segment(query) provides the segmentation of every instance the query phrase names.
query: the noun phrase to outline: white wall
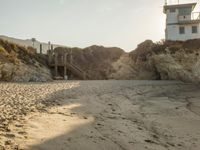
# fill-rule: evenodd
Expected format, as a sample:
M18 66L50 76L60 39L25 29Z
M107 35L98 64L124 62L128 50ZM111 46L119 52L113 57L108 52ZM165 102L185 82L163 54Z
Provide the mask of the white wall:
M178 16L178 20L180 21L184 21L191 20L191 15L186 15L184 16Z
M167 14L166 24L178 23L178 9L176 9L176 12L171 13L168 8L166 15Z
M179 16L179 12L177 8L176 11L177 12L170 12L168 8L166 15L167 14L166 24L170 24L177 23L180 21L184 21L191 20L191 15L187 15L183 16L184 15Z
M180 34L179 31L179 27L182 26L184 25L182 25L167 25L166 32L166 38L167 40L178 41L185 41L191 39L196 39L200 38L200 25L198 24L193 24L189 25L185 25L184 24L185 30L185 34ZM192 26L193 26L196 25L198 26L198 33L192 33Z

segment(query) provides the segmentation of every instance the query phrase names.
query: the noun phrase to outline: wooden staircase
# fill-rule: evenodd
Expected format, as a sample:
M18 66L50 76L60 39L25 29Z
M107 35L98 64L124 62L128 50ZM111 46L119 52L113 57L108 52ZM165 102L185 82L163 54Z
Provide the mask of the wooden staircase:
M72 74L76 76L80 79L85 80L90 78L85 72L78 67L72 63L72 60L69 60L67 56L70 54L66 53L59 54L56 52L52 51L48 51L48 63L50 67L54 68L55 79L58 79L63 78L58 76L58 67L63 67L64 75L63 73L63 77L64 79L67 74L67 70L69 70Z
M84 71L83 71L78 67L73 64L71 64L67 62L66 63L67 69L71 71L71 73L79 77L80 79L85 80L86 79L86 75Z

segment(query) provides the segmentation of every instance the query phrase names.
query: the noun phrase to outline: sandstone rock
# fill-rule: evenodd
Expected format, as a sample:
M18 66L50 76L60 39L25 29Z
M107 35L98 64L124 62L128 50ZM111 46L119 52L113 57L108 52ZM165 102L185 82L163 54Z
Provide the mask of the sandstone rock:
M199 53L200 49L199 44L198 46L200 40L193 40L195 41L177 42L169 42L159 43L155 44L150 41L146 41L139 45L138 46L135 51L131 52L130 56L132 59L133 68L135 69L136 75L133 79L151 79L156 80L154 79L167 80L180 80L186 82L190 82L199 83L200 81L200 58ZM144 77L140 76L144 74ZM197 43L196 45L195 47L195 43Z
M196 81L199 81L200 83L200 57L198 62L197 60L197 62L192 69L193 74L196 79Z
M2 65L1 66L1 78L2 78L6 81L8 81L12 79L13 72L15 67L14 66L12 63L6 63Z
M0 80L8 81L21 82L43 82L50 81L52 80L50 70L44 67L37 68L33 66L28 66L24 64L21 63L17 65L14 65L10 63L6 63L2 65L1 64L0 76Z
M192 79L192 75L186 70L185 70L183 66L175 61L173 57L169 55L162 54L160 55L155 55L152 57L154 64L153 64L160 75L160 78L163 80L176 80L191 81Z
M26 48L0 39L0 47L4 50L3 52L5 53L0 53L0 81L5 81L24 82L42 82L51 81L52 79L51 73L48 67L44 64L45 62L45 57L40 60L39 56L35 53L30 48Z
M73 59L73 64L74 64L80 68L82 68L80 69L86 72L86 73L89 77L89 79L96 80L100 80L111 79L111 74L115 71L112 64L116 62L125 52L121 49L116 47L111 47L107 48L107 47L93 45L93 46L88 47L83 49L77 48L65 48L59 47L54 50L55 51L59 53L67 52L70 53L72 49Z

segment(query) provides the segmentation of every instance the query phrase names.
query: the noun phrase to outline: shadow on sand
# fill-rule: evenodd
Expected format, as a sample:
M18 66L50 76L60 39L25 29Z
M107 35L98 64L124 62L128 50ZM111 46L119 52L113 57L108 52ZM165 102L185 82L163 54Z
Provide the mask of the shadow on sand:
M128 149L116 143L111 139L107 138L99 132L102 129L96 123L95 118L86 112L88 103L90 101L83 101L80 97L85 94L80 89L82 85L80 84L79 86L71 89L61 90L51 94L47 96L44 102L48 106L52 107L50 104L56 100L56 103L61 107L69 107L72 105L77 105L77 107L71 107L70 111L71 117L67 114L59 113L55 115L62 115L59 122L54 122L57 120L52 120L48 118L47 122L55 127L48 129L48 125L44 132L54 132L60 131L60 127L72 128L67 131L63 130L62 133L62 129L59 135L53 136L51 138L43 139L41 136L41 140L37 143L30 146L29 147L30 150L91 150L119 150ZM174 95L172 90L170 94L169 91L163 92L157 95L158 97L163 95L169 97L180 96L186 92L193 90L197 90L196 87L190 86L193 88L188 90L187 91L188 87L179 88L178 92ZM68 120L70 117L75 119L70 121L78 122L78 124L74 124L70 122L68 124ZM57 123L62 123L66 125L61 126ZM35 138L40 138L39 136ZM56 114L51 114L54 115Z

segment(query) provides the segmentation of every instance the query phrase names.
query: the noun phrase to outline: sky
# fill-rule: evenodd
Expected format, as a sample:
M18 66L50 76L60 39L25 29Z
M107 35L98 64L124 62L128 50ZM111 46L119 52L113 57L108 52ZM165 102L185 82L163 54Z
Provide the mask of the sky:
M147 39L150 39L154 41L158 41L165 38L164 29L165 31L165 16L163 13L163 8L164 0L0 0L0 35L4 35L22 39L29 39L33 37L39 41L46 42L51 41L52 43L75 47L79 47L84 48L93 45L113 46L122 48L126 51L130 51L136 48L137 45ZM188 2L194 2L198 0L179 0L181 3ZM168 0L169 3L176 3L178 0Z

